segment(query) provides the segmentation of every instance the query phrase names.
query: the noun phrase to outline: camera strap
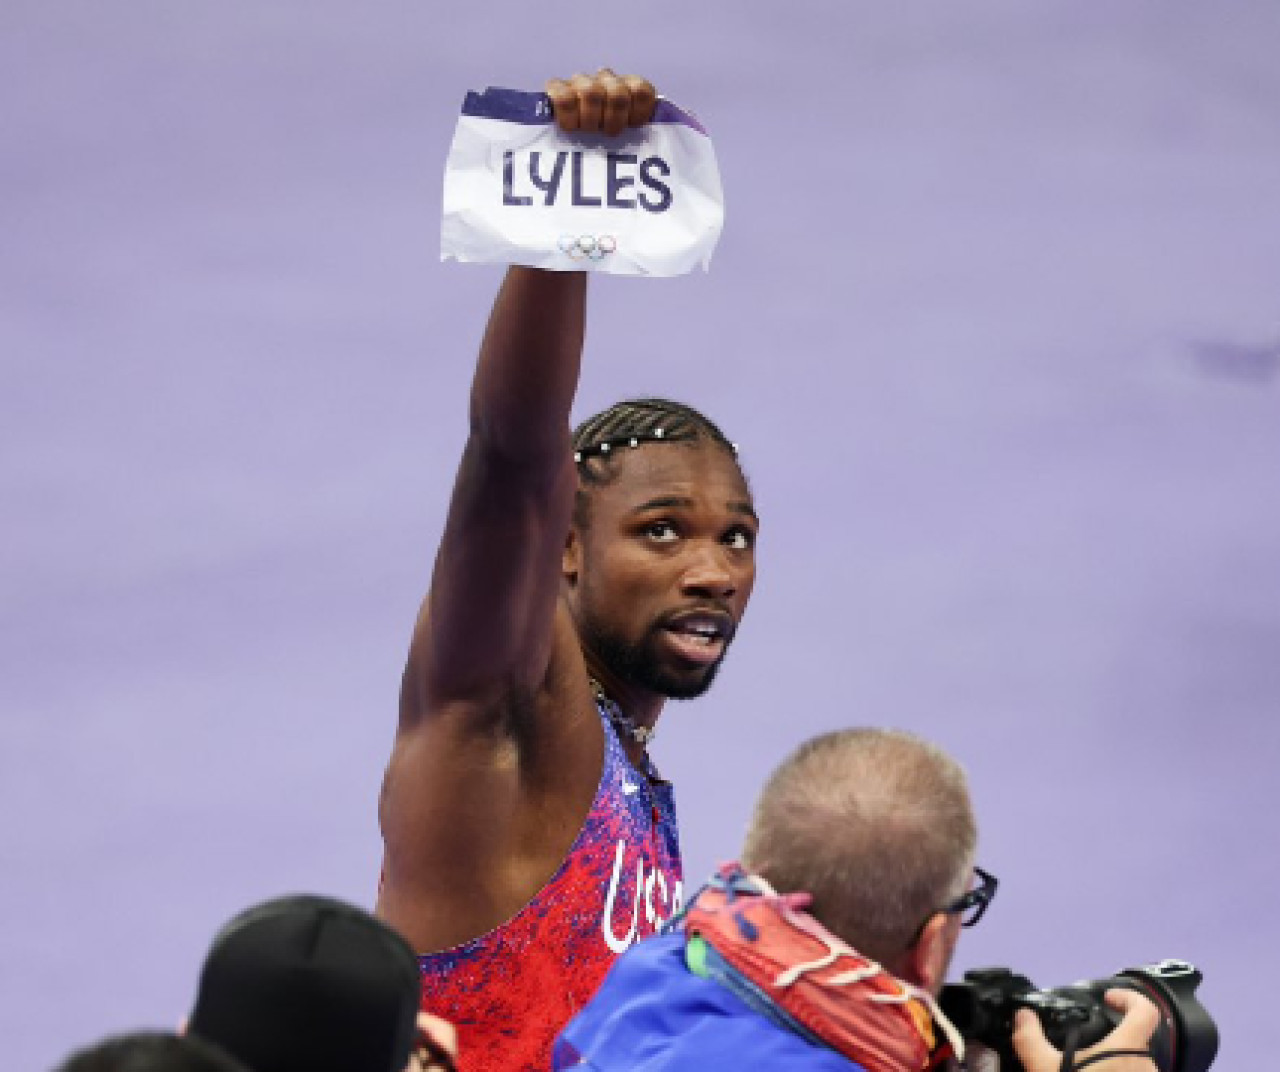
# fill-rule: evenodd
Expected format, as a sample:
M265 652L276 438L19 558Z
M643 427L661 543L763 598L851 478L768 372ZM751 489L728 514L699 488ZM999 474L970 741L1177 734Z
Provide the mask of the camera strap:
M1121 1050L1108 1050L1095 1053L1086 1058L1078 1064L1074 1065L1074 1072L1079 1072L1089 1066L1113 1057L1128 1056L1151 1057L1150 1050L1128 1049ZM1064 1063L1063 1068L1067 1070L1068 1066ZM1064 1060L1066 1055L1064 1050Z
M1079 1072L1089 1066L1116 1057L1127 1056L1152 1057L1149 1049L1125 1049L1103 1050L1090 1055L1078 1063L1075 1063L1075 1056L1080 1034L1080 1023L1074 1022L1068 1026L1063 1046L1060 1072Z
M1074 1062L1080 1034L1080 1022L1072 1020L1067 1026L1063 1043L1061 1063L1059 1072L1076 1072L1076 1067Z

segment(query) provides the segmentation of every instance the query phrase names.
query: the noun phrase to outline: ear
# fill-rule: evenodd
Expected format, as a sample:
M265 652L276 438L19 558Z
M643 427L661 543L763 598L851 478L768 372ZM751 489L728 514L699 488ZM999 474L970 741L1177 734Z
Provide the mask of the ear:
M576 586L581 568L582 546L581 537L576 526L570 526L562 553L562 577L567 585L571 588Z
M904 979L935 995L939 993L947 974L958 937L959 918L951 914L940 912L934 914L925 925L916 943L908 952L903 974Z

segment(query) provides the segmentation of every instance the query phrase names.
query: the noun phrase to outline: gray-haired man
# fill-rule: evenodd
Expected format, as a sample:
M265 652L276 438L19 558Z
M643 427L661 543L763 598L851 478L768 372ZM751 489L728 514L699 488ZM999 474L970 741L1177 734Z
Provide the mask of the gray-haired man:
M691 903L675 931L638 945L619 960L592 1003L564 1031L557 1045L555 1069L621 1070L642 1064L647 1072L772 1069L806 1072L917 1072L946 1066L963 1045L935 1003L963 926L975 924L995 893L995 877L975 866L976 826L964 773L942 750L905 732L854 728L808 740L772 775L757 804L740 865L724 867ZM1078 1053L1080 1062L1106 1054L1107 1072L1151 1072L1151 1058L1131 1051L1145 1047L1158 1021L1154 1004L1132 991L1110 991L1108 998L1125 1018L1097 1047ZM1046 1040L1035 1016L1026 1012L1017 1022L1013 1044L1027 1072L1058 1072L1062 1055Z

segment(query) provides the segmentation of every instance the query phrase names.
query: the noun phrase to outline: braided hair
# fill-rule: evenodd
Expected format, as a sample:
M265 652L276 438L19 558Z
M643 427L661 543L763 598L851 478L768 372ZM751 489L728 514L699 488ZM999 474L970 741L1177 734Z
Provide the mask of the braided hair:
M590 486L608 484L616 475L610 460L616 453L648 443L708 441L722 447L737 461L737 447L712 420L694 408L668 399L651 397L624 400L581 422L572 432L572 450L580 481L574 521L582 527L587 522L587 490Z

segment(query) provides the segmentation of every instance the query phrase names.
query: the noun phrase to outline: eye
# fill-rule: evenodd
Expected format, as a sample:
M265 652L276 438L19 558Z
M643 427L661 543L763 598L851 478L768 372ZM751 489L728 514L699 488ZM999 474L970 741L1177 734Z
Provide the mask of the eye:
M754 546L755 540L755 533L746 528L735 528L725 534L724 543L733 550L747 550Z
M645 529L645 535L654 542L667 543L675 541L678 537L678 533L674 526L669 521L659 521L649 524Z

